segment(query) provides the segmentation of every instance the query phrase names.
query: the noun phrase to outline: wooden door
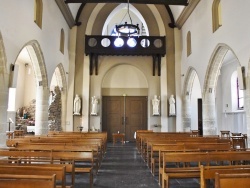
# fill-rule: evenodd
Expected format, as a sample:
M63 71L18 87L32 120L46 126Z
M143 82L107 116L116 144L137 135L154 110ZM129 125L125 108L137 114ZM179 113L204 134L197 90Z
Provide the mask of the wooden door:
M134 134L136 130L146 130L147 128L147 97L127 97L105 96L103 97L102 114L102 129L103 131L107 131L108 135L108 140L112 142L112 133L117 133L118 131L121 133L125 133L125 140L128 141L134 141Z

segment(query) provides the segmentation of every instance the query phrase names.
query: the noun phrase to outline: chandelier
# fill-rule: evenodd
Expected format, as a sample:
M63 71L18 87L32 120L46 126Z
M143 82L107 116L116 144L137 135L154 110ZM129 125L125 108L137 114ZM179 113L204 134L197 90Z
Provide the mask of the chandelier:
M124 24L120 23L122 24L116 25L116 30L118 34L123 35L129 36L132 35L137 34L138 36L140 32L139 25L140 24L133 24L132 19L130 15L129 4L129 0L128 0L127 7L127 12L123 18L121 22L122 22L126 15L128 15L130 20L130 23L125 22Z

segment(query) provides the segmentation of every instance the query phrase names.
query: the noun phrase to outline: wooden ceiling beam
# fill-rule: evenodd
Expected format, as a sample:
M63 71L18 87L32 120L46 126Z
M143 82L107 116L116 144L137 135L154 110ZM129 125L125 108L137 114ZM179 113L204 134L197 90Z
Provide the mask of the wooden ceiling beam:
M140 4L155 4L172 5L178 5L187 6L188 4L188 0L129 0L129 3ZM65 0L65 3L86 3L84 4L89 3L128 3L128 1L126 0Z

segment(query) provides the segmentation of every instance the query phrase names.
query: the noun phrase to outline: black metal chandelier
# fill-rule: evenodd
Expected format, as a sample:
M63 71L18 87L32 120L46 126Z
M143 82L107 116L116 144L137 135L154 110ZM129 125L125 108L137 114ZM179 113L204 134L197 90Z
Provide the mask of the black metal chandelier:
M134 34L139 35L140 31L139 24L133 24L132 19L130 15L129 4L129 0L128 0L127 7L127 12L123 18L121 22L122 22L126 15L128 15L130 20L130 23L125 22L124 24L120 23L122 24L116 25L116 32L121 35L125 36L136 35Z

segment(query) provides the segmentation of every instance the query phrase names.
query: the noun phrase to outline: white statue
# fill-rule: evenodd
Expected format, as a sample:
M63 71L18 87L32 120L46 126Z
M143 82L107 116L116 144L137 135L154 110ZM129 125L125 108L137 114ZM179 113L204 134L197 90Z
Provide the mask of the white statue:
M53 91L50 91L49 101L49 105L51 105L51 103L52 103L54 99L54 95Z
M175 106L175 102L174 95L171 95L169 99L169 116L175 116L176 114Z
M156 97L158 96L154 95L154 99L152 99L153 111L153 115L159 115L160 113L159 112L159 108L160 100Z
M97 108L98 100L94 95L92 98L92 109L91 114L93 115L97 115Z
M80 115L81 104L81 100L79 96L78 95L77 93L74 100L74 115Z

